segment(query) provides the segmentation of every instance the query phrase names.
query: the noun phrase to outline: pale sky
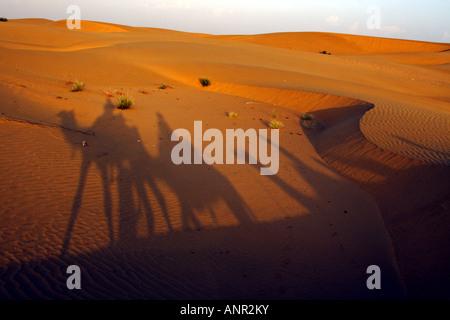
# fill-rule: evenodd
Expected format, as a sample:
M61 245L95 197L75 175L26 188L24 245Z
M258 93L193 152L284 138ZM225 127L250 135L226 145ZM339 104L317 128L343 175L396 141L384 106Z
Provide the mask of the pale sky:
M67 19L70 14L66 13L68 5L79 5L81 14L81 19L114 23L135 26L151 27L212 34L252 34L278 32L318 31L365 35L439 42L450 42L450 0L332 0L175 0L163 1L155 0L0 0L0 15L9 19L22 18L44 18L54 20Z

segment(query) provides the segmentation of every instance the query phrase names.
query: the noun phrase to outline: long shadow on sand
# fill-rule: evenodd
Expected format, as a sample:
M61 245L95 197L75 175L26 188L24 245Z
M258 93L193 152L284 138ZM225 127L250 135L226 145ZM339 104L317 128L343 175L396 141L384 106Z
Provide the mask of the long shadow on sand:
M170 161L170 153L173 145L168 138L173 130L161 114L157 114L159 135L158 157L150 155L140 142L141 138L136 128L128 126L122 114L114 114L114 105L107 99L103 113L90 128L80 128L72 112L60 112L63 127L95 132L95 138L83 149L80 171L60 255L41 260L11 263L2 272L0 297L7 299L38 299L42 298L61 299L384 299L405 297L395 269L388 263L380 266L383 270L384 290L376 292L367 289L365 267L372 262L373 255L362 255L360 261L351 261L346 250L353 251L361 244L341 243L332 232L333 224L339 224L339 219L328 213L316 213L268 222L258 222L253 212L227 178L211 165L173 165ZM82 208L91 169L96 166L101 176L103 203L103 213L106 218L110 245L88 252L71 251L77 222L82 219ZM334 183L330 178L308 166L284 148L280 148L282 155L308 172L298 171L317 194L314 198L306 195L278 176L260 177L262 183L270 181L312 213L327 194L320 189L323 185ZM235 226L220 226L204 229L201 218L197 216L199 211L208 211L214 221L217 215L215 209L218 202L224 203L237 222ZM165 193L159 188L161 180L176 197L181 214L182 231L176 230ZM82 290L68 290L66 286L66 267L72 264L79 265L82 271ZM155 207L161 212L168 231L163 234L155 234ZM147 237L138 236L139 222L143 216L148 233ZM117 188L118 200L113 202L113 188ZM259 177L259 166L251 165L255 172ZM118 213L118 219L113 219L114 212ZM114 220L119 225L114 229Z
M82 150L82 158L78 186L73 202L70 218L62 248L63 255L68 251L74 227L78 217L84 193L89 170L93 165L97 166L101 176L103 191L104 211L107 221L110 244L131 242L137 238L137 226L140 214L144 214L147 226L148 235L152 236L154 232L154 213L147 194L148 187L162 210L168 230L172 231L173 227L169 216L165 198L155 180L159 179L166 183L175 194L180 204L181 210L183 229L201 229L202 226L195 214L195 210L208 209L210 214L214 215L214 203L222 199L240 223L247 224L251 223L252 217L251 211L227 179L214 168L202 165L184 166L173 166L171 171L158 170L170 160L170 146L160 142L158 158L149 155L141 142L141 138L136 128L127 126L124 117L113 113L114 107L109 98L104 106L104 112L94 123L91 128L80 128L75 119L73 112L59 112L64 127L75 130L92 131L101 142L88 145ZM117 175L117 185L119 197L119 222L117 239L115 239L113 227L111 185ZM159 134L163 135L172 130L162 116L158 113ZM206 182L215 187L207 187Z

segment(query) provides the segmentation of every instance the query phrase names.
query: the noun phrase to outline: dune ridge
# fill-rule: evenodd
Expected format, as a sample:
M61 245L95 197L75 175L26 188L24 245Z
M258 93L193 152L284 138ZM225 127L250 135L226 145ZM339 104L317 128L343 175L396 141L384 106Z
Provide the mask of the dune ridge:
M80 31L86 32L103 33L128 32L132 31L134 29L131 27L127 27L109 23L83 20L79 23L81 28ZM58 20L50 25L54 26L58 28L67 29L67 20ZM76 30L78 29L73 29Z
M396 53L419 52L441 52L449 49L448 44L407 40L385 38L333 33L315 32L292 32L288 33L276 33L252 35L237 35L209 36L215 38L276 47L285 49L318 52L324 50L333 54L343 55L366 54Z

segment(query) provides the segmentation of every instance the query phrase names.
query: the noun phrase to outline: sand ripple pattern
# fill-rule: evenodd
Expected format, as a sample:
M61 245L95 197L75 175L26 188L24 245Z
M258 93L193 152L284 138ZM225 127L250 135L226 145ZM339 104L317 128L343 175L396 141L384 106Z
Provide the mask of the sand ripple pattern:
M419 107L392 103L382 103L366 113L361 120L360 125L361 130L366 138L384 149L412 159L420 160L429 163L446 165L450 165L450 113L439 112L429 109L426 110Z

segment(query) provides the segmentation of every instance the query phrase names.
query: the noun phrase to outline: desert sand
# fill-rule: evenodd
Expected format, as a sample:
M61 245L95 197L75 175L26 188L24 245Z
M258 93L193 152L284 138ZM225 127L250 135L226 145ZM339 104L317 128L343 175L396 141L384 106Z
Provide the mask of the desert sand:
M82 21L81 31L66 29L65 20L23 19L0 23L0 131L3 143L0 149L0 299L430 299L450 297L450 88L450 44L434 43L323 33L288 33L247 36L218 36ZM179 127L192 131L194 121L202 120L204 127L221 129L267 129L273 114L285 125L280 130L280 170L275 176L261 176L258 165L173 165L170 155L173 147L170 134ZM75 263L82 271L82 290L68 290L66 268ZM378 264L382 273L382 290L368 290L366 267ZM130 110L118 110L114 100L121 94L131 94L136 102ZM86 83L83 91L70 92L69 84L77 79ZM306 111L316 117L307 129L299 116ZM211 85L203 88L198 80L202 76L211 80ZM237 112L238 118L230 119L227 112ZM324 49L332 55L319 54Z

